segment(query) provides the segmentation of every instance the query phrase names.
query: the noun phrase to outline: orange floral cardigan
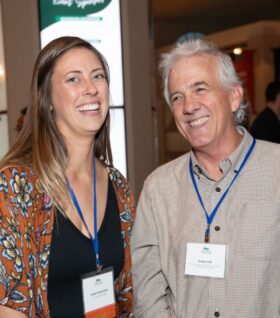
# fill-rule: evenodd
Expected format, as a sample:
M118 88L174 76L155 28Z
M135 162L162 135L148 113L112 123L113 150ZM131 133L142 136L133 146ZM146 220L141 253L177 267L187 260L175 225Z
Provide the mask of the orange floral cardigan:
M45 318L50 317L47 296L48 268L54 216L54 207L36 175L29 169L19 166L5 168L0 173L0 304L22 312L31 318ZM108 174L113 183L119 208L122 234L125 252L124 266L115 282L118 317L124 318L133 317L133 302L130 245L130 235L135 214L135 203L126 179L113 167L107 167Z

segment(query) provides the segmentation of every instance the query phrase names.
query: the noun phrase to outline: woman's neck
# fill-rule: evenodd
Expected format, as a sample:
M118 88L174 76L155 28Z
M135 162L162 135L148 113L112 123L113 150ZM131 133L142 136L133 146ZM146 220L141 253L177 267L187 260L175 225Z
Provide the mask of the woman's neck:
M66 176L71 179L74 178L74 179L87 177L91 178L92 174L93 158L94 140L86 142L81 140L81 141L74 143L69 141L66 143L68 152L68 162L66 170Z

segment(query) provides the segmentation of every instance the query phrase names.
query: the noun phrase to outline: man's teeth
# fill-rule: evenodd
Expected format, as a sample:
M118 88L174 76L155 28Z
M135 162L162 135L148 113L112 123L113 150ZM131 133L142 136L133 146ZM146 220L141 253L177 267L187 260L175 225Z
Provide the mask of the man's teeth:
M193 127L201 125L208 121L209 117L203 117L201 118L200 118L194 121L190 122L191 127Z
M88 104L90 105L86 105L79 107L79 111L94 111L99 109L99 105L97 104Z

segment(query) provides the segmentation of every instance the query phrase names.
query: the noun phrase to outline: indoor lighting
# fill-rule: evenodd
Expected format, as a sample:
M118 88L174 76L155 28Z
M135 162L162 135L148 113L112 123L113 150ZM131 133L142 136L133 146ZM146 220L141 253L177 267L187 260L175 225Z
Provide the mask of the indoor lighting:
M237 47L233 49L233 53L236 55L241 55L243 50L242 49L241 47Z
M3 78L4 78L5 73L4 68L1 64L0 67L0 77Z

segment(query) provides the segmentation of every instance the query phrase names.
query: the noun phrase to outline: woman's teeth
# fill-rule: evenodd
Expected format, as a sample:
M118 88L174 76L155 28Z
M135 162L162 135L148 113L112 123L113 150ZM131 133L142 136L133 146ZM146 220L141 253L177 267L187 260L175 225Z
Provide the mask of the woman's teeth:
M89 105L84 105L78 108L80 112L81 111L94 111L99 109L99 105L97 104L87 104Z

